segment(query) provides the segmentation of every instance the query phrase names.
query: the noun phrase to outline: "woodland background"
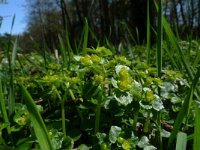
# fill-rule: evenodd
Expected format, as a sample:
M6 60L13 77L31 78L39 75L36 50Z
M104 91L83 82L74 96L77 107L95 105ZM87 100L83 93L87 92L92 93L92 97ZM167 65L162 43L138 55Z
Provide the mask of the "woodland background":
M87 21L90 29L88 45L90 47L99 44L105 44L107 40L115 46L117 46L121 43L125 47L128 45L137 45L146 43L147 9L147 2L149 2L151 28L152 32L151 38L152 46L155 42L155 31L157 19L156 10L153 0L100 0L27 0L24 5L28 12L26 20L28 25L26 32L19 36L21 40L20 47L25 50L30 51L37 49L44 49L48 51L52 51L59 48L59 42L58 35L64 38L69 35L69 40L73 50L77 48L83 31L84 25ZM163 15L166 17L175 33L183 39L186 39L192 35L192 37L199 38L200 34L200 0L163 0ZM9 39L10 34L0 35L1 41L0 45L5 44L5 41Z

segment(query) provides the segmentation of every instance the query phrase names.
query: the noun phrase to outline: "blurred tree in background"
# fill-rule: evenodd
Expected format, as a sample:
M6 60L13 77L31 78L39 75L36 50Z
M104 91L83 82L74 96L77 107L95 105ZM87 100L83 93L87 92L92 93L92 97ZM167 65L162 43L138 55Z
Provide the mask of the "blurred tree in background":
M191 34L191 33L199 37L200 35L200 0L166 0L164 4L164 14L174 29L177 28L179 33L182 35L184 35L188 33Z
M146 33L146 17L147 13L146 9L147 5L146 0L135 1L129 0L28 0L27 4L29 12L28 19L28 26L27 31L22 38L23 39L23 46L27 48L28 45L30 45L30 41L26 43L24 40L30 39L36 43L39 48L45 47L50 50L57 48L58 44L58 34L62 35L64 38L67 32L70 38L70 42L72 46L76 46L81 37L85 20L87 20L90 29L89 40L89 46L93 46L100 42L95 40L93 35L101 42L104 43L106 39L115 45L118 45L120 42L136 44L141 44L145 43ZM150 2L151 12L152 26L154 26L155 18L155 10L154 6L153 1ZM43 44L45 40L45 45Z
M23 35L21 44L23 48L28 50L37 49L43 49L50 50L59 49L58 35L65 39L66 35L69 35L70 42L73 48L77 47L78 43L81 39L84 26L86 19L89 25L89 46L95 46L98 44L104 44L106 40L115 45L116 46L121 43L134 45L139 44L145 44L146 40L147 8L147 0L75 0L27 0L26 3L28 11L27 21L28 23L27 31ZM163 14L169 22L174 30L182 36L179 37L187 37L187 34L191 34L200 37L200 0L163 0ZM150 18L152 30L155 31L157 19L156 11L154 3L154 0L149 0L150 4ZM153 31L151 36L155 38L155 34ZM152 42L156 41L152 37Z

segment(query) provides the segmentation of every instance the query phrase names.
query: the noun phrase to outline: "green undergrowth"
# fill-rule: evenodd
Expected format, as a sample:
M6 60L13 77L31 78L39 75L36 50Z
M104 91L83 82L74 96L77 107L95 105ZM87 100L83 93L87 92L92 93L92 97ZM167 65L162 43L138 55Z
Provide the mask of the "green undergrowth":
M151 51L152 56L148 63L145 60L145 55L138 56L146 48L139 46L129 50L129 56L116 55L113 51L104 47L90 48L85 48L84 54L75 55L70 52L70 58L63 59L62 53L55 56L50 53L46 54L46 60L40 55L36 53L24 54L14 51L12 57L12 72L10 72L9 65L6 55L1 52L0 79L0 102L1 112L0 117L1 121L0 126L0 148L36 149L73 149L77 148L78 150L97 149L105 150L110 149L128 150L139 149L159 149L159 142L161 137L162 141L163 149L167 149L164 145L170 144L172 148L193 147L193 140L198 140L199 121L195 121L195 112L199 116L199 102L197 97L193 94L198 86L198 81L199 73L197 72L194 80L189 80L188 74L183 70L175 69L175 66L170 61L170 57L163 57L164 66L158 77L157 67L153 65L149 65L154 59L154 55ZM193 59L199 57L199 53L192 47L187 59ZM9 115L9 99L14 96L13 112ZM187 54L187 42L182 42L182 50ZM171 133L175 134L180 131L176 143L172 138ZM177 115L181 121L177 126ZM12 81L12 93L10 93L10 84ZM164 49L169 45L164 43ZM158 125L158 113L160 120ZM180 114L181 111L187 111Z

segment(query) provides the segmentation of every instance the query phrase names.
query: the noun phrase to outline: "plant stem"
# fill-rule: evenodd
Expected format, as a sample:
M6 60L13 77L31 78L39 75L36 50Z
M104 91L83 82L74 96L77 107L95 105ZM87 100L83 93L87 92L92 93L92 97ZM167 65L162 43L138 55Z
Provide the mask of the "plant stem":
M62 122L62 127L64 136L66 137L66 131L65 118L65 113L64 104L64 100L61 100L61 108Z
M145 124L144 125L144 133L148 133L149 129L150 119L150 111L148 111L148 113Z
M159 78L161 77L162 69L162 47L163 33L163 29L162 25L163 27L162 18L162 0L159 0L158 3L158 21L157 38L157 73ZM159 134L158 135L159 148L160 150L164 149L162 148L162 144L161 127L161 116L160 112L158 112L157 117L158 130ZM158 93L159 97L161 94L160 89L158 86Z
M138 122L139 109L137 109L136 111L135 109L134 117L133 130L136 131L137 122Z
M2 88L2 83L0 79L0 109L3 116L3 119L5 124L8 124L7 128L6 128L9 136L10 135L11 135L10 123L8 117L6 110L6 108L4 100Z
M159 0L158 15L158 24L157 39L157 69L158 77L161 77L162 65L162 46L163 34L162 19L162 2L163 1Z
M55 91L57 95L59 100L60 100L61 106L61 112L62 124L62 128L64 136L66 137L66 131L65 118L65 112L64 105L64 101L61 97L57 89L56 88L55 86L54 89L55 87Z
M162 150L163 148L162 142L162 138L161 131L162 133L161 120L161 116L160 112L158 112L157 117L158 131L159 132L158 137L159 145L159 149Z
M149 0L147 0L147 62L149 66L150 62L150 43L151 39L150 38L151 35L150 30L150 15L149 4Z
M95 120L95 135L99 130L100 119L101 109L101 105L99 104L97 104L96 110L96 114L95 117L96 115Z

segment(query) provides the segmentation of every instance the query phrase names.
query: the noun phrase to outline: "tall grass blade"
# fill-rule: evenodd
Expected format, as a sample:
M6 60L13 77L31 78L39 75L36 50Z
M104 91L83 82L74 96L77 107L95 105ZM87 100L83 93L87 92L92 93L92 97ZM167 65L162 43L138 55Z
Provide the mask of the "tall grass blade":
M85 23L83 31L84 35L83 33L83 44L82 46L83 54L86 49L88 45L88 41L89 29L87 19L85 19Z
M66 38L67 50L68 58L67 56L68 60L68 64L67 65L68 69L70 69L71 59L71 55L73 51L72 52L72 48L70 42L69 34L70 33L66 32Z
M163 29L162 24L163 26L162 21L163 20L162 17L163 19L162 14L162 2L163 1L159 0L158 13L158 23L157 38L157 65L158 73L158 77L161 77L162 65L162 47L163 33Z
M165 54L167 54L169 59L171 60L172 64L173 67L176 68L181 68L181 66L180 62L176 59L174 59L174 52L167 46L162 49L167 53ZM168 42L167 39L166 41ZM167 44L168 44L168 43L167 42Z
M30 94L27 90L23 85L21 85L21 89L24 97L25 98L25 102L28 110L30 114L32 124L37 138L39 143L42 150L53 150L53 147L49 137L48 132L41 116L39 112L35 103Z
M63 66L67 66L67 61L68 63L67 59L67 55L65 49L64 43L62 38L59 34L58 36L60 44L60 49L61 55L63 62Z
M181 56L179 57L181 62L186 70L187 74L188 74L190 79L193 80L194 75L190 67L189 68L189 63L187 62L185 57L178 43L177 39L174 34L170 26L165 17L163 17L163 22L162 20L163 26L163 27L167 36L169 40L171 45L177 50L179 55ZM157 10L158 10L158 6L155 0L154 0L154 4L155 4Z
M138 28L137 26L135 30L136 32L136 44L139 45L140 43L140 37Z
M182 132L179 132L177 136L176 149L177 150L186 150L187 142L187 134Z
M174 139L175 139L178 132L180 128L184 118L187 114L189 106L190 101L194 98L193 97L194 91L196 87L198 82L199 82L200 72L200 68L198 68L198 70L196 74L195 73L195 78L193 79L192 84L190 88L190 90L185 100L184 101L183 105L180 111L179 112L174 124L174 127L169 138L168 147L169 150L172 146Z
M14 14L12 21L11 27L10 34L12 34L12 32L14 25L15 20L15 16Z
M188 74L190 79L192 80L194 76L192 71L189 65L189 64L186 59L178 43L177 39L172 31L172 29L171 29L169 24L165 18L163 18L163 26L165 30L165 32L169 40L172 45L178 52L180 57L179 57L181 62L186 70L187 74Z
M70 57L70 53L72 53L72 47L71 47L69 34L70 33L66 32L66 38L67 50Z
M11 63L14 68L15 62L15 60L17 52L18 40L18 38L16 38L13 48L12 52L12 56Z
M13 72L15 64L15 59L17 54L18 42L18 38L16 38L12 51L12 54L11 59L8 60L12 61L8 64L10 64L9 68L10 66L10 76L9 91L9 97L8 106L9 116L14 112L15 106L15 99L14 84L13 78L14 70Z
M194 132L194 145L193 150L200 150L199 141L200 143L200 107L199 109L198 104L196 104L195 109L195 117Z
M150 64L150 54L151 40L150 24L150 13L149 4L149 0L147 0L147 63Z
M157 73L159 78L160 78L162 74L161 75L162 71L162 49L163 35L162 16L163 16L162 13L163 12L162 9L162 0L159 0L158 3L158 23L157 27L158 25L157 32L157 53L156 51L157 59ZM160 112L158 112L157 117L157 122L159 130L158 136L159 148L161 150L163 149L162 141L161 130L161 116ZM158 88L158 94L160 97L160 88Z
M169 138L168 144L168 148L169 150L172 146L174 139L175 139L178 132L180 128L184 118L187 114L189 105L189 102L192 100L193 96L193 92L194 92L193 88L192 88L184 101L183 105L180 111L179 112L177 117L175 121L173 129Z
M132 33L132 32L125 21L121 21L120 23L122 24L124 29L125 29L128 34L130 38L134 44L138 44L138 41L137 41ZM137 30L136 29L136 31L137 31Z
M10 125L10 124L6 110L5 102L2 89L2 83L0 78L0 108L4 123L7 124L8 124L7 129L8 134L10 135L11 134Z

